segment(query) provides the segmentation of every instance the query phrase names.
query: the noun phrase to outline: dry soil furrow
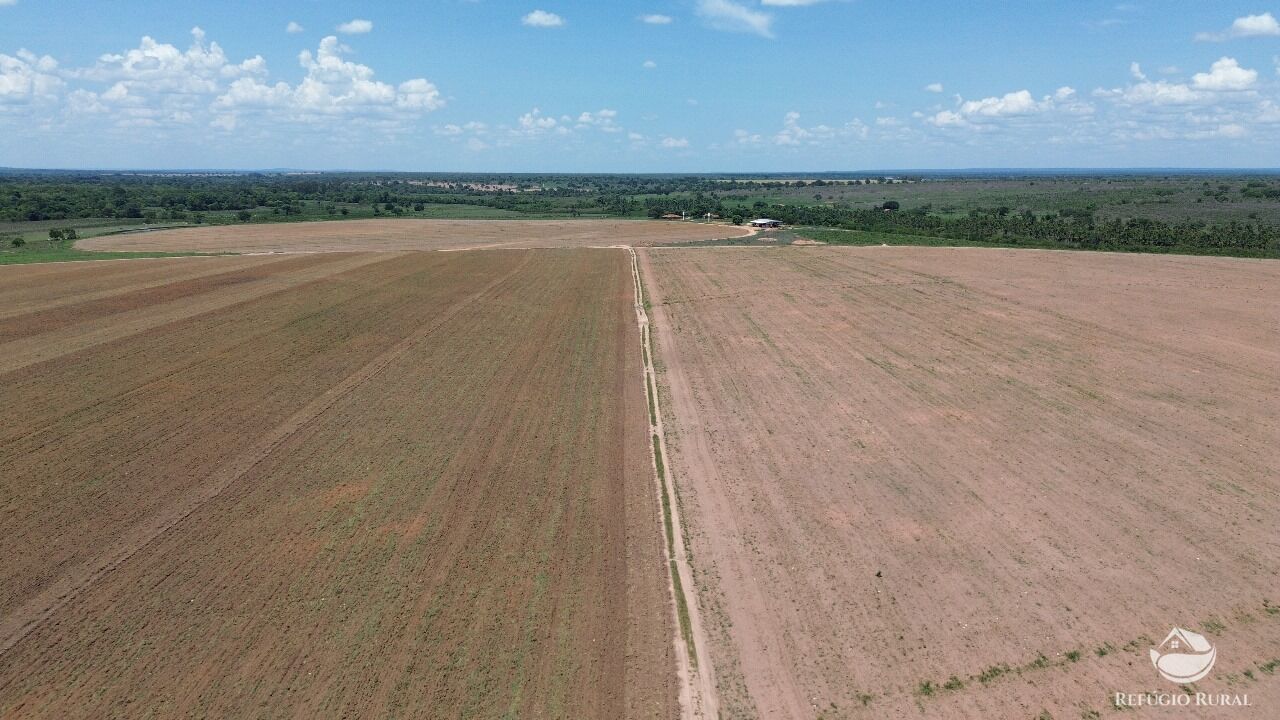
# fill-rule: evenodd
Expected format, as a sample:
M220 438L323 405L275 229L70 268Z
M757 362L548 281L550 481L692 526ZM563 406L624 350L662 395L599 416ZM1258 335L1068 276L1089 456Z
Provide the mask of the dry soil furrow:
M379 373L389 364L470 303L484 296L520 271L518 266L442 313L435 324L423 327L399 342L300 410L229 463L217 468L206 481L188 491L181 500L131 528L116 542L99 555L79 567L65 573L39 593L0 621L0 656L41 623L47 620L69 601L104 575L112 571L143 547L180 522L205 503L222 492L292 436L302 430L336 402Z
M264 260L261 256L186 256L152 259L148 262L94 262L44 263L34 266L0 265L0 319L75 303L87 302L216 273L227 272L237 269L261 266Z
M1116 278L1095 274L1085 259L1064 261L1044 282L990 289L998 279L1023 276L1004 265L953 263L953 253L901 248L892 264L870 250L824 248L733 252L646 251L654 270L653 313L671 334L655 336L672 402L674 466L685 480L694 554L700 565L725 716L950 717L1002 714L1070 716L1109 709L1109 692L1154 684L1144 648L1171 623L1209 630L1237 664L1214 681L1219 689L1247 681L1260 699L1278 695L1264 671L1280 626L1266 602L1280 547L1265 531L1280 515L1280 495L1272 483L1280 464L1268 437L1280 424L1273 398L1280 394L1261 346L1242 353L1198 339L1188 353L1161 337L1167 330L1097 313L1112 301L1054 295L1064 285L1109 294ZM1233 299L1250 296L1256 275L1235 278L1207 259L1198 269L1213 276L1215 292L1153 298L1122 292L1138 318L1182 314L1192 327L1218 325ZM1237 339L1274 335L1265 293L1236 311ZM1181 258L1171 268L1143 259L1149 281L1196 269ZM948 282L903 283L920 271Z
M659 531L645 442L643 392L635 383L638 339L625 255L615 251L420 256L400 263L442 265L428 275L408 274L420 285L448 283L474 291L468 275L492 267L489 280L525 261L515 278L440 323L436 331L399 354L376 376L336 400L232 483L82 593L0 658L0 716L75 717L148 713L170 716L671 717L675 701ZM399 338L421 326L419 304L454 295L418 290L405 302L371 304L398 318ZM317 333L339 318L325 317L302 328ZM407 287L396 282L380 291L398 297Z
M119 313L110 317L109 322L65 327L59 330L13 341L0 345L0 374L8 373L25 367L148 330L166 324L241 303L365 265L386 260L384 255L347 255L343 256L319 256L311 260L314 264L306 269L257 283L250 287L231 287L206 293L197 302L175 302Z

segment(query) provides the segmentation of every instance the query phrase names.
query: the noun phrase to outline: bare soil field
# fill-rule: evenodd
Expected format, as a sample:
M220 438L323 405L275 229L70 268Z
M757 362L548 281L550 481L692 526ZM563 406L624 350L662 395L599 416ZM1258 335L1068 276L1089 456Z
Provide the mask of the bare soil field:
M1133 716L1274 717L1280 706L1280 262L971 248L806 248L641 249L674 477L725 717L1085 718L1129 715L1113 706L1114 692L1185 692L1157 675L1147 654L1176 625L1204 634L1218 648L1216 667L1193 690L1247 695L1253 708L1146 708Z
M260 224L175 229L95 237L81 240L76 246L84 250L117 251L277 252L390 251L489 248L531 248L661 244L736 237L751 234L748 228L691 222L604 220L545 221L537 220L463 220L377 219L369 220Z
M0 717L668 717L677 712L671 610L651 461L629 256L623 251L578 249L530 252L362 254L194 258L0 268L0 383L5 397L0 436Z

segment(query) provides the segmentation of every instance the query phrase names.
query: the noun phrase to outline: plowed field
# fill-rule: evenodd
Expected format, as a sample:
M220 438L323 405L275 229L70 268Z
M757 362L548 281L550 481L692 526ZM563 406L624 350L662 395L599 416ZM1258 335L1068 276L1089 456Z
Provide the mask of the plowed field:
M1129 714L1113 708L1114 692L1184 692L1155 673L1147 654L1176 625L1202 633L1218 648L1216 667L1194 690L1247 694L1254 708L1149 708L1140 715L1202 717L1274 716L1280 709L1280 278L1280 264L1270 261L1077 253L919 248L652 249L639 251L650 298L672 469L679 491L724 716L732 717L887 717L1082 718Z
M670 601L650 459L629 257L617 249L487 253L332 254L272 257L194 258L0 268L0 469L0 717L667 717L676 706Z
M745 236L751 232L743 227L673 221L583 220L566 221L377 219L327 222L282 223L188 228L96 237L82 240L76 246L87 250L140 251L273 252L390 251L483 248L531 248L661 244Z

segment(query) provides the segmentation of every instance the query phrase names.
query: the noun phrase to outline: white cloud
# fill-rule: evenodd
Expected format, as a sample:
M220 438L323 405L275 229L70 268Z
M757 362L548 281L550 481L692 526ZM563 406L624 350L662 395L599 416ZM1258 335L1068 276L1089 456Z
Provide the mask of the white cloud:
M673 149L689 148L689 141L685 138L664 137L660 142L661 148Z
M544 116L539 109L535 107L531 111L521 115L518 119L518 126L520 131L525 134L540 134L555 129L559 122L553 117Z
M1000 97L989 97L978 100L964 102L961 106L960 113L967 117L979 116L990 117L996 117L1031 114L1040 111L1041 107L1026 89L1014 92L1008 93Z
M827 0L761 0L761 4L766 6L785 7L789 7L810 6L829 1Z
M784 114L782 127L772 138L774 145L785 146L821 145L837 139L865 139L869 133L869 128L859 119L855 119L840 127L834 127L824 124L808 127L801 125L799 112L791 111ZM735 141L741 144L758 142L758 137L744 131L735 131Z
M1195 40L1205 42L1218 42L1234 38L1276 36L1280 36L1280 24L1270 12L1265 12L1260 14L1244 16L1235 19L1230 27L1224 31L1218 32L1202 32L1196 34Z
M1208 72L1195 73L1189 83L1162 80L1150 81L1136 63L1131 64L1130 74L1138 81L1125 87L1095 90L1094 95L1115 100L1130 105L1171 106L1206 104L1222 101L1239 101L1253 98L1258 75L1256 70L1241 67L1233 57L1223 57L1213 63Z
M1257 79L1257 71L1240 67L1235 58L1223 57L1213 63L1208 73L1196 73L1192 78L1192 86L1199 90L1218 91L1233 91L1246 90L1253 86Z
M667 25L673 23L673 18L670 16L662 14L648 14L640 16L639 20L644 23L654 25Z
M269 84L252 77L243 77L236 80L214 101L214 106L225 111L267 109L285 113L285 119L315 121L330 116L361 114L424 113L444 107L445 101L434 84L424 78L416 78L404 81L395 86L376 79L373 68L344 59L343 53L348 51L334 35L323 38L314 54L308 49L299 54L299 65L308 72L295 88L284 82Z
M341 24L336 27L337 32L343 34L365 34L371 32L373 28L373 23L369 20L357 18Z
M652 60L646 60L642 63L642 67L646 69L653 69L657 67L657 63Z
M616 110L608 109L602 109L595 112L581 112L576 121L578 128L590 127L594 127L605 132L619 132L623 129L616 124L616 119L618 114Z
M17 4L17 0L0 0L0 7L7 6L13 6Z
M565 21L557 14L538 9L531 12L524 16L521 21L523 25L531 27L542 28L552 28L564 26Z
M400 108L410 108L431 111L442 107L445 103L435 85L424 78L417 78L400 83L397 88L396 106Z
M1217 137L1230 138L1241 138L1248 134L1245 127L1237 123L1228 123L1219 126L1216 131Z
M698 0L695 12L712 28L723 31L748 33L767 38L774 38L772 29L773 15L750 9L731 0Z
M295 21L291 21L286 25L285 32L289 34L296 34L304 32L304 27Z
M64 86L64 81L59 76L58 62L49 56L38 56L26 50L19 50L15 56L0 53L0 104L53 100L60 94Z
M257 78L266 73L266 63L260 55L236 63L231 62L216 42L206 42L205 33L198 27L192 29L193 44L184 52L170 44L158 42L150 37L143 37L138 47L119 53L102 54L93 66L64 72L66 78L105 84L107 89L96 92L80 87L67 97L67 109L72 119L103 115L118 127L159 127L191 124L211 109L211 101L214 96L229 89L228 82L258 83ZM234 126L229 120L222 120L220 127Z
M943 84L939 82L934 82L924 86L923 89L928 92L937 93L943 92Z
M1037 100L1028 90L1019 90L1001 95L966 101L957 96L957 108L953 110L941 110L925 118L928 123L938 127L978 126L1006 119L1032 116L1054 111L1083 115L1094 112L1092 106L1076 99L1076 91L1067 85Z
M1185 84L1160 80L1155 82L1143 81L1126 87L1109 90L1094 90L1097 96L1117 99L1129 105L1180 105L1193 104L1201 101L1205 98L1205 94L1193 90Z

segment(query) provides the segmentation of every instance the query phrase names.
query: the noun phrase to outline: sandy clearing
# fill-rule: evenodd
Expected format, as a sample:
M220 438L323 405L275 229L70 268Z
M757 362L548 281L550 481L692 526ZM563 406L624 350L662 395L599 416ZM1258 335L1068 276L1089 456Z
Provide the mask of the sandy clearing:
M639 250L648 287L675 470L682 494L724 717L1020 717L1110 714L1112 691L1176 690L1153 673L1145 652L1175 624L1210 633L1223 663L1198 689L1249 693L1255 705L1280 709L1280 683L1265 669L1280 645L1279 583L1280 469L1280 371L1273 349L1280 346L1280 263L1199 258L904 248L824 248Z
M402 219L289 223L188 228L96 237L79 241L76 246L84 250L239 252L306 252L385 251L500 248L573 247L615 244L642 245L718 239L748 235L750 230L739 227L688 222L624 220L424 220Z

